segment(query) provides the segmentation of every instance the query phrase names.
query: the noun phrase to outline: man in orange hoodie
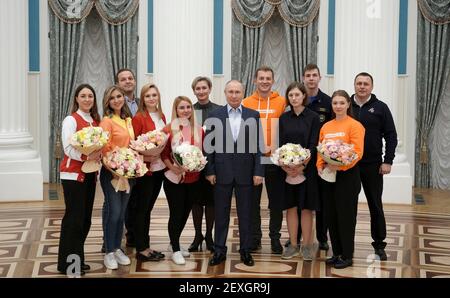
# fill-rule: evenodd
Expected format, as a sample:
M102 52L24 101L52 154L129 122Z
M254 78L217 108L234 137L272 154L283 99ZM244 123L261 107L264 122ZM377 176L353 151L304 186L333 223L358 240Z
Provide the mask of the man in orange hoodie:
M255 71L254 82L257 88L253 94L243 100L242 105L248 108L253 109L259 112L263 130L266 148L266 156L270 156L271 152L277 148L278 119L284 112L286 108L286 100L275 91L271 91L274 83L274 72L270 67L262 66ZM270 164L266 164L265 169L265 181L269 203L270 215L269 230L269 234L271 241L271 249L273 254L281 254L283 250L280 240L281 233L280 232L283 218L282 207L276 199L276 194L274 194L275 184L280 182L277 176L277 166ZM262 184L255 187L254 191L252 222L251 232L252 238L252 251L260 250L262 237L261 226L260 206L262 190Z

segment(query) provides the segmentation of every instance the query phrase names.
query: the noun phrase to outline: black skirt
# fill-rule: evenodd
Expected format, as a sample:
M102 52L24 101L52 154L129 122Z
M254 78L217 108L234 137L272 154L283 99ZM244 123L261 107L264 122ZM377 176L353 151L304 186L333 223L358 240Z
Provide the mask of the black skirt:
M279 177L280 181L284 182L278 191L280 198L280 204L283 210L289 209L297 206L300 210L305 209L316 211L320 211L320 206L318 186L318 179L320 179L317 174L317 171L315 167L315 163L310 163L305 172L306 180L300 184L296 185L292 185L285 182L286 177L286 173L280 168Z

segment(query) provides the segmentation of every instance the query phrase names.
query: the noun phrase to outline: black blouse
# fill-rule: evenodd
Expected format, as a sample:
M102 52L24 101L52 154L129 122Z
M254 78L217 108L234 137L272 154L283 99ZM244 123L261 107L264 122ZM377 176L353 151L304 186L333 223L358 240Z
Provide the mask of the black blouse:
M310 165L315 158L317 151L316 147L318 143L320 127L319 115L308 108L306 108L297 116L294 111L285 112L279 119L279 147L287 143L300 144L302 147L310 150L312 158L308 165Z

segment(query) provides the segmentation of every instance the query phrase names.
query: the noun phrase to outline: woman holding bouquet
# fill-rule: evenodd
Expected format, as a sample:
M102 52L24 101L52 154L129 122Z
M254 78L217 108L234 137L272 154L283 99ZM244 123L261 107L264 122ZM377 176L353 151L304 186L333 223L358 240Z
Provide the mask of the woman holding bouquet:
M81 264L81 268L75 268L75 273L79 272L83 276L86 270L90 269L89 265L85 264L84 253L84 244L87 236L90 229L92 212L95 194L96 180L96 176L97 172L87 173L83 173L81 169L84 161L89 160L100 160L101 155L101 151L97 151L87 156L78 151L70 144L70 140L73 134L85 127L94 126L98 126L100 119L98 112L96 101L96 95L93 87L87 84L82 84L75 89L75 94L71 110L71 115L65 118L62 125L62 142L64 150L64 158L60 166L60 177L64 193L65 213L61 225L61 232L59 245L57 270L64 274L73 260L68 263L67 256L74 254L80 257Z
M331 265L338 269L345 268L352 265L352 261L354 249L354 242L356 222L358 197L361 187L359 171L357 163L361 158L363 154L365 129L360 123L351 117L352 113L350 96L343 90L336 90L332 96L332 120L324 124L320 131L319 142L323 143L329 140L340 140L345 143L353 146L353 148L358 157L346 166L339 166L327 164L322 157L318 154L317 167L320 176L326 167L330 171L337 171L335 182L324 182L324 189L323 189L325 209L328 210L327 217L333 252L333 256L325 262Z
M116 191L111 182L114 177L112 172L103 165L100 175L100 181L104 196L104 200L102 222L103 228L105 249L104 264L109 269L117 269L119 265L129 265L131 262L121 249L121 245L124 223L124 218L128 202L130 195L130 191ZM99 125L106 131L109 132L109 140L107 145L103 148L102 153L105 155L116 147L123 148L127 148L134 135L131 118L131 114L128 107L125 103L124 91L118 86L114 85L106 90L103 99L103 105L104 117ZM134 181L130 180L130 189Z
M288 98L291 109L280 117L279 128L279 146L289 143L298 144L302 147L309 150L311 154L311 158L306 160L300 167L281 167L284 171L280 177L285 182L286 175L293 177L304 174L307 179L303 182L295 185L284 183L284 191L280 189L280 193L284 193L283 209L288 211L286 213L286 218L290 240L290 245L284 251L282 255L282 259L289 259L299 254L297 239L298 228L299 222L297 209L301 208L301 229L303 237L302 254L305 261L311 261L313 257L312 242L313 241L312 234L313 211L318 209L319 205L317 177L317 170L315 166L316 147L318 139L320 126L320 122L318 114L307 108L307 94L305 86L298 82L293 82L288 87L286 91L286 98Z
M199 185L200 172L187 172L181 167L174 162L172 153L177 147L183 143L187 143L195 146L202 150L202 145L204 137L203 129L195 123L195 116L192 103L188 97L183 96L179 96L174 99L172 114L172 120L170 124L165 127L164 131L170 135L166 146L161 156L169 171L166 173L166 177L171 177L169 173L177 178L170 180L166 178L164 181L164 189L169 206L170 213L168 227L171 249L173 252L172 259L175 264L182 265L186 263L184 257L190 256L189 252L180 247L180 237L184 228L192 208L193 202L198 193L201 191Z
M165 165L161 162L162 167L152 168L151 162L156 163L161 156L144 156L144 161L146 161L149 171L142 177L136 179L136 184L133 189L133 193L136 197L136 208L134 228L134 232L136 244L136 259L143 261L158 261L164 258L164 254L160 252L150 249L149 242L149 236L150 214L161 189L163 181ZM135 135L138 136L156 130L162 130L166 124L166 119L161 108L160 93L156 85L152 84L147 84L142 87L138 112L132 120Z

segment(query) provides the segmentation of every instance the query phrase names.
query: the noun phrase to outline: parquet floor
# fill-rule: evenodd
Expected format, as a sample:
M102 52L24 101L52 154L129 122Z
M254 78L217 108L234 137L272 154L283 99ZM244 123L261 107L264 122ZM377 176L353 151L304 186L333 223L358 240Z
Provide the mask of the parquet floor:
M341 270L337 270L325 265L326 252L316 250L316 258L311 262L305 262L299 257L289 260L282 260L279 255L270 254L270 240L268 236L268 219L267 202L263 199L262 208L262 217L263 237L262 250L253 254L256 263L255 267L247 267L239 262L237 217L234 207L232 211L228 240L229 254L225 263L215 267L208 267L209 253L205 251L191 254L184 266L175 265L170 259L170 253L167 248L169 242L167 233L168 207L164 198L158 199L152 214L150 236L152 248L166 253L166 259L159 262L141 262L134 259L135 251L129 248L125 249L132 261L131 266L119 266L118 270L108 270L103 265L103 256L100 251L102 243L101 212L102 198L101 193L97 194L91 230L85 246L87 264L93 269L82 278L99 277L235 277L284 277L288 278L333 277L450 277L450 192L433 190L415 190L415 194L424 196L423 203L410 206L385 205L388 232L387 241L388 260L383 262L373 260L370 232L370 218L366 204L359 204L354 266ZM44 277L65 278L56 272L56 263L60 224L64 209L63 198L56 199L54 187L45 189L51 193L43 203L0 203L0 277ZM187 248L192 241L194 231L191 218L181 238L182 246ZM282 242L288 239L287 229L284 221L282 232Z

